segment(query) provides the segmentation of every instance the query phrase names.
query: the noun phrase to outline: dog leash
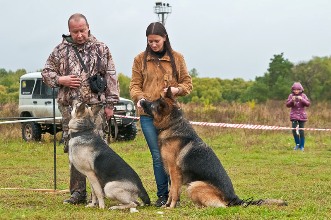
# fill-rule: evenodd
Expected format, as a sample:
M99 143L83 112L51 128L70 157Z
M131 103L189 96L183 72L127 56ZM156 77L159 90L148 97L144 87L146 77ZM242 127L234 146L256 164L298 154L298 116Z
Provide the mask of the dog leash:
M107 134L107 141L109 145L110 142L112 130L111 127L111 121L113 117L114 123L114 138L112 139L117 140L118 132L118 125L114 114L108 121L105 121L105 131ZM108 125L108 130L107 128Z

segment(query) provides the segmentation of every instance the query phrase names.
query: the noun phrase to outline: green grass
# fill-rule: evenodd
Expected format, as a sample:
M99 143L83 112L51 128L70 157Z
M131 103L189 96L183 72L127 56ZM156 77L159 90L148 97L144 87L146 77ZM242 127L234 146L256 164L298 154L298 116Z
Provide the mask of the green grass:
M289 203L287 207L270 206L256 207L258 206L222 208L198 208L186 197L184 186L181 201L181 207L174 209L157 208L152 206L146 207L138 207L139 213L131 213L127 210L121 211L100 210L95 208L86 208L81 205L74 206L61 204L63 200L69 197L69 193L60 193L56 194L27 190L31 189L54 189L53 160L53 143L51 137L47 136L39 143L26 143L17 135L11 137L0 135L0 166L1 170L0 187L0 219L331 219L331 133L306 131L306 152L293 151L293 142L291 133L287 131L263 131L238 129L194 127L200 135L215 151L232 180L237 194L243 199L275 198L284 199ZM156 190L152 168L152 161L149 151L140 130L135 141L112 143L112 148L126 160L137 172L141 178L153 202L156 200ZM68 155L63 153L63 146L59 145L56 153L57 163L57 190L63 190L68 188L69 178ZM107 207L116 203L106 199ZM17 190L2 188L22 188Z

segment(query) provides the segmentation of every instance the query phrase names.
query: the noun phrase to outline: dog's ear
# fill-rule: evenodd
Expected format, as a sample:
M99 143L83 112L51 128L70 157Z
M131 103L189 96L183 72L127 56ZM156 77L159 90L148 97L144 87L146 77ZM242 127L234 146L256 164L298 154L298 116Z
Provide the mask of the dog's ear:
M73 107L78 105L79 101L78 100L74 100L73 99L72 104Z
M76 106L76 113L77 115L81 115L85 112L86 104L84 103L77 103Z

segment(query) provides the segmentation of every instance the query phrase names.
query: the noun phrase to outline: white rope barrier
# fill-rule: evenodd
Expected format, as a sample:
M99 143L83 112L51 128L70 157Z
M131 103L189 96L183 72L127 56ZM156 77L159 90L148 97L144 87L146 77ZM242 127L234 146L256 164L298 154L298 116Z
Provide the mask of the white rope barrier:
M262 125L242 124L238 124L222 123L218 123L200 122L196 122L190 121L190 124L194 125L203 126L221 127L232 128L239 128L250 129L269 130L295 130L293 129L300 130L320 131L331 131L331 129L311 128L296 128L288 127L274 126ZM115 115L115 116L123 118L129 118L138 119L139 121L139 117L126 116L120 115Z
M297 128L287 127L275 126L261 125L245 124L241 124L221 123L199 122L196 122L190 121L190 124L194 125L203 126L221 127L230 128L241 128L245 129L266 130L299 130L320 131L331 131L331 129L315 128ZM42 118L38 119L26 119L22 120L8 121L0 122L0 124L21 123L21 122L42 121L46 121L53 120L53 118ZM139 117L128 116L118 115L114 115L115 117L124 118L136 119L139 120ZM63 118L61 117L56 117L55 120L60 120Z
M8 121L0 122L0 124L10 124L15 123L28 122L41 121L45 121L54 120L54 118L39 118L37 119L26 119L20 120ZM63 118L61 117L55 117L55 120L59 120Z

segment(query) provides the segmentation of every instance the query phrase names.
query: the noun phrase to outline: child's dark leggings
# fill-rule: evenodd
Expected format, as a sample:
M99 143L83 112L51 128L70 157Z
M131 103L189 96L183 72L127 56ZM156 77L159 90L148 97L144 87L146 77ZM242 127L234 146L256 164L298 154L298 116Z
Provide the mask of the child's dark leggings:
M300 128L304 128L305 121L300 121L294 120L296 121L292 121L292 128L296 128L297 126L298 125L299 125L299 129ZM302 130L300 129L299 131L300 138L304 138L304 130ZM297 136L296 129L293 129L292 132L294 137Z

